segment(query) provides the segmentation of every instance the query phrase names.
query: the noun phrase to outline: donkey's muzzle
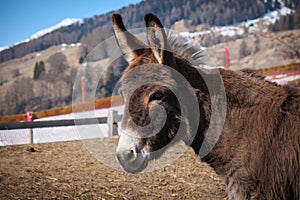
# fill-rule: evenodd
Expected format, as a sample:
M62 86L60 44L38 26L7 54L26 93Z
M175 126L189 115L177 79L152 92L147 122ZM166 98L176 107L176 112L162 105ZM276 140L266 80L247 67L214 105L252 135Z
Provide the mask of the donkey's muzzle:
M139 147L137 138L132 135L126 134L127 133L122 133L120 137L116 155L117 159L122 167L126 172L132 173L136 173L140 172L146 168L148 164L149 156L149 154L145 152Z
M136 151L132 150L121 150L117 151L117 158L120 164L125 171L131 173L138 173L145 169L147 167L148 161L147 156L145 156L141 153L137 153Z

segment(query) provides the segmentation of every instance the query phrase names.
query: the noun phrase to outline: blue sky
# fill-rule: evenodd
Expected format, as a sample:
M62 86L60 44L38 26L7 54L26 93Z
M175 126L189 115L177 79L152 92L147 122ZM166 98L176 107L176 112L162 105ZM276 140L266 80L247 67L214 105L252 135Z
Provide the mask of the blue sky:
M140 2L142 0L0 0L0 46L10 46L17 42L23 41L41 29L47 28L56 24L66 18L86 18L101 14L121 8L121 7Z

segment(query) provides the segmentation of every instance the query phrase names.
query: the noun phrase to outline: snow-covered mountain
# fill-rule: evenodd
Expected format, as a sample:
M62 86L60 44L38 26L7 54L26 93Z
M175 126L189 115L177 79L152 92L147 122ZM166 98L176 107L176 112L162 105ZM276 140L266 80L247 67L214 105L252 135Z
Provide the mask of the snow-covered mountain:
M4 46L2 47L0 47L0 52L10 47Z
M29 42L34 39L37 39L60 28L72 25L72 24L79 23L79 24L83 23L83 21L82 19L72 18L65 18L67 19L63 19L62 21L55 25L48 28L43 29L37 32L28 38L22 41L16 43L11 46L14 46L23 43ZM11 48L6 46L4 47L0 47L0 52L6 49Z
M63 19L62 21L55 25L45 29L43 29L37 32L31 36L27 39L23 41L19 42L13 45L16 45L24 42L28 42L34 39L40 38L41 37L45 35L62 27L70 26L71 25L77 23L81 24L83 21L82 19L72 18L65 18L67 19Z
M62 27L68 26L75 23L83 23L83 20L81 19L71 18L67 18L65 19L64 19L60 22L57 24L53 26L42 30L37 32L38 33L33 34L29 39L30 40L38 38L44 35L53 31Z

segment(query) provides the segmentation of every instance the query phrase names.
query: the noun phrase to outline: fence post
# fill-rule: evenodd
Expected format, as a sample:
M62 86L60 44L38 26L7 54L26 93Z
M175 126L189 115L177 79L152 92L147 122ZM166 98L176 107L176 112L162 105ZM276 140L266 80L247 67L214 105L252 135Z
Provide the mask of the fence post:
M29 130L29 140L30 144L33 144L33 130L31 127Z
M33 112L27 112L26 115L26 121L28 122L32 122L33 120ZM29 130L29 143L32 144L33 144L33 130L31 127Z
M118 135L117 120L118 112L116 110L110 109L109 108L107 121L108 125L108 136L110 137Z

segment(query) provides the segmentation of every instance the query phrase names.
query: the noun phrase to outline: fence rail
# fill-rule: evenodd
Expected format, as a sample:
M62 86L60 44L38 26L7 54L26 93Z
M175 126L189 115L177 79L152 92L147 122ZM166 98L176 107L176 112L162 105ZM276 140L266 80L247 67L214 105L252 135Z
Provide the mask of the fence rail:
M108 122L107 117L103 117L99 118L89 118L77 120L72 119L60 120L37 121L29 122L12 122L0 123L0 130L8 130L19 129L38 128L56 127L65 126L85 125L95 124L95 122L100 123L106 123Z
M75 112L79 112L88 111L95 109L102 109L109 108L113 105L112 104L113 101L114 106L122 105L123 103L122 97L118 96L111 96L113 97L109 97L90 102L88 102L80 104L67 106L62 107L48 110L33 112L32 115L32 119L38 119L53 116L68 114ZM25 113L23 114L14 115L8 116L0 116L0 122L14 122L27 121L27 114Z
M29 129L28 133L29 135L29 144L33 144L34 139L33 129L36 128L62 127L69 126L94 125L92 124L105 124L105 122L108 126L108 136L114 136L118 135L118 128L117 123L121 121L122 115L119 115L117 111L112 109L109 109L107 117L89 118L70 119L56 120L39 121L23 122L8 122L0 123L0 130L10 130L25 129Z
M288 73L292 71L293 72L299 72L300 68L300 63L298 62L299 63L294 63L285 65L269 67L270 68L257 69L256 71L261 74L265 75L269 75L275 73L273 72L282 73L288 72Z

